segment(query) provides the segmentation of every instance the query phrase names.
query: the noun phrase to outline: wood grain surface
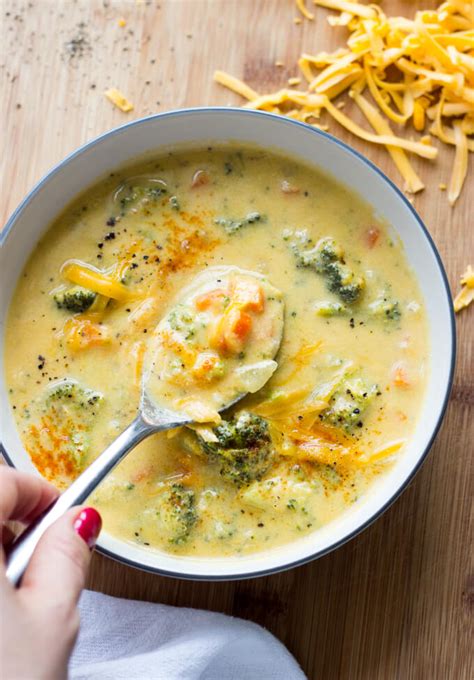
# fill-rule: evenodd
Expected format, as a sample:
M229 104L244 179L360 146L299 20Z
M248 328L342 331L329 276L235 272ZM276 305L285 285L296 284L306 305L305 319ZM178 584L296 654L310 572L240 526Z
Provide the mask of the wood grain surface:
M459 351L455 384L444 425L424 466L402 497L372 526L341 549L306 566L266 578L230 583L197 583L161 578L133 570L95 555L89 586L112 595L209 609L251 619L267 627L287 645L310 678L339 679L466 679L474 677L471 642L474 586L470 525L472 489L472 442L474 438L474 308L457 318ZM259 91L284 84L287 78L297 74L295 64L300 52L336 48L345 31L327 27L324 10L316 10L316 21L294 25L295 10L291 0L193 0L127 1L1 0L0 5L1 148L2 180L1 214L2 224L24 195L47 170L75 148L111 127L147 114L187 106L240 104L240 99L211 82L215 67L243 77ZM437 162L414 160L428 188L414 200L442 255L453 291L466 264L474 259L473 178L453 210L437 184L448 181L453 154L444 147ZM385 151L355 140L333 122L329 130L362 151L396 182L400 179ZM111 86L120 88L136 105L132 114L122 114L103 97L103 91ZM415 8L434 4L396 0L382 3L386 13L411 15ZM285 67L275 68L276 60L284 61Z

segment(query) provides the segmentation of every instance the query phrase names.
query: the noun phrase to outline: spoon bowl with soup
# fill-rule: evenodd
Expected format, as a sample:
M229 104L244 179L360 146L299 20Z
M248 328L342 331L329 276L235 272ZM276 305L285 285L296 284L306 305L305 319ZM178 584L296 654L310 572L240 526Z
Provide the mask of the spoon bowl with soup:
M155 433L196 424L196 429L203 428L203 437L206 429L202 424L220 424L220 412L229 409L244 397L262 389L278 367L275 357L281 344L284 321L283 295L260 274L233 266L209 268L197 276L158 324L152 337L144 364L139 412L134 420L94 461L38 520L27 528L13 543L8 554L7 577L14 585L19 583L37 544L47 528L70 508L83 502L114 467L144 439ZM67 380L58 386L71 390L72 382Z

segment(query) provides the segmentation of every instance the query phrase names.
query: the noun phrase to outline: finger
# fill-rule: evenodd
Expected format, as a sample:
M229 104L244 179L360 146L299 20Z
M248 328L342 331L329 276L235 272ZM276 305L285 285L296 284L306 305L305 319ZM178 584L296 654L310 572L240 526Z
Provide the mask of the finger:
M91 549L94 545L101 528L101 519L99 514L94 508L73 508L50 527L40 540L22 580L20 592L32 594L37 602L47 607L53 603L63 611L74 607L84 586L90 560Z
M2 529L1 543L5 547L11 544L12 541L16 538L16 534L14 530L7 525L4 525Z
M0 469L0 522L12 519L27 522L32 520L52 503L59 494L57 489L40 477L15 470L1 464Z

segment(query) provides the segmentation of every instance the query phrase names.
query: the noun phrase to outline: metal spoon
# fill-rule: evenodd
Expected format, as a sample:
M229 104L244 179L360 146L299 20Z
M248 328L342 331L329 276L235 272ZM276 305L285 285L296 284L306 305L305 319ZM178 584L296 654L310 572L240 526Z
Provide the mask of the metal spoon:
M147 391L149 374L145 371L142 376L142 384L140 405L138 415L133 421L89 466L59 497L53 504L49 507L13 541L7 550L7 563L6 576L13 585L19 584L31 557L41 537L54 522L72 507L82 504L111 470L134 448L144 439L155 433L190 424L194 421L189 416L162 407L151 399ZM241 393L236 395L218 411L221 412L233 406L247 394ZM281 333L274 346L274 357L278 351L281 341Z

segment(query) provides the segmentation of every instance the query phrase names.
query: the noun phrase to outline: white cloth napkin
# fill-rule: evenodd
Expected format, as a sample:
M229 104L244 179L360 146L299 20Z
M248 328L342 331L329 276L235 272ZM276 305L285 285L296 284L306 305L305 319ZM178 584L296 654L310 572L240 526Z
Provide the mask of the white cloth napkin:
M70 680L179 680L304 680L305 676L292 656L276 638L260 626L243 620L205 611L115 598L85 590L80 601L81 631L69 668Z

